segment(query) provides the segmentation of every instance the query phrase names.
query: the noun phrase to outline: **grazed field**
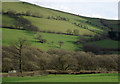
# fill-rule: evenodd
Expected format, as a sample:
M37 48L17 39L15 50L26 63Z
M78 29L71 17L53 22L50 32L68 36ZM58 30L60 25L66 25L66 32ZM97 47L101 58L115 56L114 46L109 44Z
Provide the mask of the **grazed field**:
M23 37L27 38L32 44L32 45L37 47L41 49L42 50L47 50L51 48L60 48L58 44L59 41L63 41L64 43L62 47L63 48L69 50L75 50L77 47L78 46L73 43L76 41L77 41L77 36L66 35L56 34L45 33L41 33L42 37L48 41L45 43L41 43L37 41L40 41L34 38L34 33L30 31L20 30L12 29L8 29L4 28L2 29L3 35L3 42L2 40L4 46L5 45L10 45L12 41L13 42L17 40L19 39L17 38ZM53 40L54 44L51 43Z
M43 30L46 31L58 32L67 33L66 31L69 29L72 31L75 31L73 30L78 29L81 36L82 35L87 34L92 35L96 34L88 30L78 27L67 21L52 20L51 19L37 18L28 16L24 16L24 18L25 18L30 21L31 21L33 25L37 26L39 29L43 31ZM94 31L96 29L97 31L97 28L94 28Z
M104 48L118 48L118 41L110 40L111 39L106 39L104 40L97 41L91 42L89 43L91 44L95 44Z
M75 42L79 39L78 38L77 36L66 35L58 34L42 33L41 34L43 38L47 40L47 42L46 43L42 43L38 42L38 40L34 38L34 33L30 31L23 30L9 29L4 28L2 29L3 33L3 45L10 45L12 41L13 42L16 41L18 38L23 37L27 38L32 44L32 45L37 47L41 49L42 50L48 50L52 48L59 48L58 42L61 41L65 42L64 43L62 47L63 48L69 50L75 50L79 48L77 47L81 47L82 50L82 44L78 45L77 45L73 42ZM111 40L107 39L109 40L105 39L107 40L102 40L93 42L89 42L89 44L95 44L102 47L107 48L118 48L118 41ZM54 43L55 44L52 44L52 40Z
M3 82L118 82L118 74L113 74L109 73L111 74L89 74L75 75L50 75L46 76L34 77L15 77L3 78Z

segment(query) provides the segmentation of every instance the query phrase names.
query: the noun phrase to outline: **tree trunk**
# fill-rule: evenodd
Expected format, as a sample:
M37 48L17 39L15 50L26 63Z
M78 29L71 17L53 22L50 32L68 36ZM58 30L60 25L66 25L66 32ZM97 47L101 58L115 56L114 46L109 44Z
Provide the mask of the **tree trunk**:
M22 66L22 60L20 56L20 64L19 69L20 67L20 72L23 73Z
M20 73L23 73L22 62L22 54L21 49L19 50L19 54L20 58L19 56L19 61L20 67L19 65Z

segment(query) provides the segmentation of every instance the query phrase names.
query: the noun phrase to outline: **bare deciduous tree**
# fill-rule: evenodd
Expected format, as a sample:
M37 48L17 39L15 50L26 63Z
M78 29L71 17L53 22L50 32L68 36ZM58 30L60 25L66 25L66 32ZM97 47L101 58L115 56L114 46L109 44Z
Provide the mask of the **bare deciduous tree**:
M23 49L27 47L27 46L31 44L25 39L27 38L19 38L18 41L14 42L14 44L12 45L18 52L19 63L19 67L21 74L23 72L22 63L22 55Z

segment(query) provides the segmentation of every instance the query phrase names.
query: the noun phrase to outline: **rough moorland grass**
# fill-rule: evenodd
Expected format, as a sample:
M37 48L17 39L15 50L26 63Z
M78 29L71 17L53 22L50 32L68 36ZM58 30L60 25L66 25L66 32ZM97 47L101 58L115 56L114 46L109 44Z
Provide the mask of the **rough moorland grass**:
M47 50L53 48L60 48L58 44L58 41L63 41L64 43L62 47L63 48L69 50L75 50L77 47L78 46L73 43L76 41L77 41L77 36L66 35L56 34L45 33L41 33L42 36L44 36L42 37L48 41L45 43L40 43L36 38L35 40L33 32L29 31L22 30L10 29L2 28L3 34L3 42L2 40L4 46L5 45L10 45L12 41L13 42L16 41L18 38L23 37L27 38L32 44L32 45L41 49L42 50ZM51 43L53 40L54 44Z
M68 18L77 19L79 18L80 19L84 21L85 21L87 20L82 17L75 16L68 14L56 11L48 9L48 8L41 7L33 5L26 3L22 4L24 3L18 2L14 2L8 3L10 2L5 2L3 3L2 4L2 8L3 8L5 12L11 10L16 11L18 13L26 13L26 11L30 11L32 15L33 14L37 14L37 13L41 14L45 17L52 16L60 16Z
M113 74L109 73L111 74L89 74L75 75L50 75L46 76L34 77L15 77L3 78L3 82L118 82L118 74Z
M104 48L118 48L118 41L111 40L109 39L105 39L107 40L103 40L92 42L88 43L91 44L95 44Z

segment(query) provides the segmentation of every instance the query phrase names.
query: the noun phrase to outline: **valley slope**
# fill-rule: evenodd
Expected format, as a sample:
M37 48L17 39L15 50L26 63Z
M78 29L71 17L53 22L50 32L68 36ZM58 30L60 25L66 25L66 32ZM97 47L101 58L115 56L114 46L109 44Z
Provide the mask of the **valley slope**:
M94 18L86 17L81 16L60 11L42 7L32 4L24 2L4 2L2 5L2 9L3 13L2 18L3 41L3 45L8 46L12 44L10 43L15 41L20 37L26 37L32 44L34 46L46 51L52 48L60 48L58 43L59 41L63 41L64 44L63 44L62 48L69 50L83 50L82 48L83 44L82 43L76 44L76 41L79 40L79 35L84 37L85 38L91 38L97 35L98 36L100 36L106 34L110 31L114 31L118 30L117 23L117 21L113 20L107 20L98 18ZM18 27L14 24L18 21L19 16L30 22L31 24L32 25L38 28L37 32L41 32L40 33L44 39L48 40L47 41L46 43L41 43L37 40L34 37L36 31L25 30L22 26L18 28L15 27ZM95 44L102 47L109 48L109 47L107 46L111 46L110 48L117 48L115 47L119 44L116 43L118 42L108 38L105 40L106 39L99 40L101 41L96 41L88 43L89 44ZM13 14L17 15L17 17L11 16L11 14ZM107 39L109 43L105 43ZM54 44L51 43L54 42ZM101 44L99 43L102 42Z

